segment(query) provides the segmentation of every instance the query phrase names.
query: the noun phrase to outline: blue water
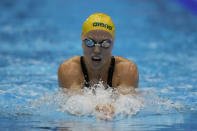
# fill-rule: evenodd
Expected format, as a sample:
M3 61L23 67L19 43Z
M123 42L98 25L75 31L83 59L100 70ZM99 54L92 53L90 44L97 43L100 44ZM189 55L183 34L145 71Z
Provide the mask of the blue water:
M62 130L107 131L112 130L123 131L138 130L142 131L153 130L167 131L182 130L188 131L197 130L197 51L197 14L190 7L179 0L131 0L118 0L96 1L88 0L84 1L70 0L59 0L55 1L49 0L1 0L0 3L0 130ZM71 115L66 111L67 99L58 89L57 76L57 70L60 63L75 55L82 55L81 41L80 39L82 24L89 15L96 12L102 12L111 16L116 26L116 34L115 45L113 51L113 55L125 57L135 62L139 69L140 77L139 90L143 93L133 103L133 110L126 115L122 112L116 115L115 119L111 121L97 121L95 115L89 115L79 116ZM138 107L138 100L143 100L143 107ZM88 108L82 106L81 108L88 112ZM63 109L59 108L63 105Z

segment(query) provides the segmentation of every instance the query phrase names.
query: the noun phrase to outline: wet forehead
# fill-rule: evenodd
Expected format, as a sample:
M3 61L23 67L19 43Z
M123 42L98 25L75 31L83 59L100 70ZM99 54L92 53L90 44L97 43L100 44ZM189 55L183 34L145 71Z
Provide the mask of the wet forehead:
M112 40L112 37L110 33L106 31L102 30L91 30L93 31L89 31L85 36L87 38L93 39L94 40L99 41L107 39Z

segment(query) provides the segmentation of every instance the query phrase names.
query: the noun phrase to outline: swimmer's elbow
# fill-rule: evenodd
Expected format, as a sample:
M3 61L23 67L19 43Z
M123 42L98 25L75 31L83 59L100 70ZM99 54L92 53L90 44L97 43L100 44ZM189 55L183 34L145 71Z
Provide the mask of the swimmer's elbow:
M64 74L63 66L62 63L58 69L58 85L61 89L62 88L64 87L63 78L65 77Z
M139 74L138 69L136 65L134 65L133 70L129 71L131 72L130 75L131 81L130 79L131 83L131 86L135 88L138 88L139 78Z

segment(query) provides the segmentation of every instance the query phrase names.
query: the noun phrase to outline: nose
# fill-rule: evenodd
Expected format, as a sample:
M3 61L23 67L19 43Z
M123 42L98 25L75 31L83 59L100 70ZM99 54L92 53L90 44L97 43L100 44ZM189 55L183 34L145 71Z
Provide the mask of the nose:
M94 48L94 52L98 54L99 54L101 50L99 46L95 46Z

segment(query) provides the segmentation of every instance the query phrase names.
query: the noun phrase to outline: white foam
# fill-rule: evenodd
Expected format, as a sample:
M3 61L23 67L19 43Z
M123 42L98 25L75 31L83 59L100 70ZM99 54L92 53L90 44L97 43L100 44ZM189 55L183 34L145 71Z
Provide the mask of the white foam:
M96 106L99 105L103 105L103 106L108 104L112 105L115 109L114 113L116 113L110 117L113 117L118 115L125 116L132 115L136 115L143 107L143 100L139 97L131 95L123 95L119 94L111 88L109 88L106 90L102 83L99 83L90 89L86 88L83 90L84 94L82 95L74 95L70 97L67 97L67 99L64 99L65 103L59 107L62 107L58 110L63 111L65 111L71 114L77 115L82 116L80 115L85 115L87 116L92 115L96 117L102 117L95 109ZM61 101L63 100L62 98Z
M70 114L79 115L91 115L93 111L94 107L94 105L91 99L85 96L79 95L73 95L75 96L71 96L67 101L66 104L61 106L62 110L62 111L66 111L70 113Z
M151 114L161 114L176 113L181 111L184 107L184 106L181 102L177 101L173 101L170 99L165 99L160 97L154 93L154 90L145 88L140 90L138 89L134 91L138 92L134 95L128 94L129 95L124 95L120 94L116 91L115 91L111 88L105 89L105 88L101 82L90 89L86 88L83 89L83 94L71 94L67 95L64 90L68 91L67 89L63 90L60 90L52 94L47 94L43 95L38 99L35 100L31 102L31 108L38 108L37 112L43 114L43 112L38 111L43 108L47 108L52 107L52 109L50 109L51 113L56 112L63 112L78 116L91 116L101 119L106 118L109 120L113 119L114 117L122 118L118 116L124 116L122 117L136 115L142 111L142 114L146 112L147 112ZM115 110L114 109L114 114L110 116L102 116L104 115L94 108L98 105L106 106L104 105L106 105L109 104L113 106Z
M144 107L144 103L142 99L137 98L136 96L128 95L120 95L118 99L116 100L115 105L116 110L115 113L118 114L125 116L126 115L135 115Z

